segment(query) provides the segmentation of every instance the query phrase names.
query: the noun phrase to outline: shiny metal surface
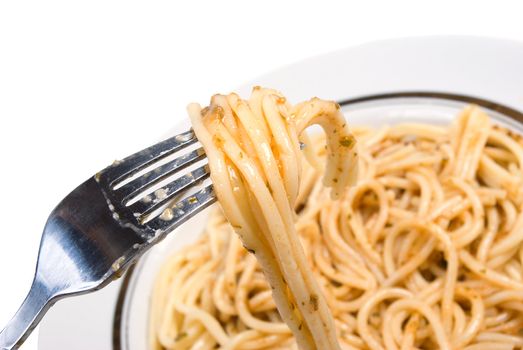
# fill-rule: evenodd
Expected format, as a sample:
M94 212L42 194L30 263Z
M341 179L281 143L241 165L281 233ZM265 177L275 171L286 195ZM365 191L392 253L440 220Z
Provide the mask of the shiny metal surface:
M0 350L9 350L18 348L52 305L61 298L96 291L123 274L126 268L149 248L163 238L169 232L216 201L206 165L190 169L205 161L205 155L201 148L190 151L184 151L197 142L193 132L189 131L166 140L115 163L84 182L59 203L50 215L43 231L35 276L29 293L17 312L0 334ZM184 154L155 167L155 165L170 156L176 156L178 151Z

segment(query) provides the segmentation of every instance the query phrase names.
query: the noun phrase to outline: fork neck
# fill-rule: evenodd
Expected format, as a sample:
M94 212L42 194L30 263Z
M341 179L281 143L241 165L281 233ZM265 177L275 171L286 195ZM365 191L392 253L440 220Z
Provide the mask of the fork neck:
M16 313L6 326L0 333L0 350L9 350L18 349L25 340L30 334L53 303L53 298L49 289L37 278L35 278L28 294L20 307Z

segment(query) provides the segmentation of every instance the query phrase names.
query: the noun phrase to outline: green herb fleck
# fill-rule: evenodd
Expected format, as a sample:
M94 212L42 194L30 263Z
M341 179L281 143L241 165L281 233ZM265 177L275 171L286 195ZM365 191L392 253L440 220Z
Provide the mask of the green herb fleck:
M353 137L349 136L343 136L340 140L339 142L341 146L346 147L352 147L354 145L354 141Z
M314 311L317 311L318 309L318 295L315 294L311 294L310 296L309 303L312 307Z
M178 334L175 339L175 341L179 341L184 338L188 336L189 335L185 332L181 332L183 333Z

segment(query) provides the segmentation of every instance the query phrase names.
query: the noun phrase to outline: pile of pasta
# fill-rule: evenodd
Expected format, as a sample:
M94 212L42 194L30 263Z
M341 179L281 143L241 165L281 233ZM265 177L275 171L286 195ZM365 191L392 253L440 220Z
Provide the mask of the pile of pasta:
M294 202L295 226L308 263L334 320L337 340L341 349L512 349L523 348L523 144L519 136L493 124L487 115L475 106L469 106L448 126L417 124L403 124L378 128L355 127L350 130L357 140L359 171L357 184L344 189L336 199L322 183L322 164L328 155L325 136L316 135L305 145L316 157L319 166L303 165L299 191ZM214 208L200 241L175 253L162 267L155 284L151 312L151 349L299 349L296 340L277 310L272 289L255 256L247 251L220 209Z

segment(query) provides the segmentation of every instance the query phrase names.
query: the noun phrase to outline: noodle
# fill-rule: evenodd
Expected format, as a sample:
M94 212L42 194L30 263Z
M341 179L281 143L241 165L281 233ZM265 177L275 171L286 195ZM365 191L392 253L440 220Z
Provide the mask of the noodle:
M326 120L342 125L334 104L315 99L292 107L274 90L256 89L248 103L233 95L213 97L210 107L201 111L195 106L190 107L196 132L209 157L213 181L223 212L216 207L200 240L176 253L163 265L154 288L151 311L151 349L386 349L513 349L523 347L523 198L520 185L523 180L523 143L518 136L494 125L480 108L468 106L449 127L408 124L373 129L356 127L351 130L358 141L358 182L352 188L349 167L354 155L351 151L335 158L332 151L344 135ZM299 133L322 112L324 120L320 120L327 136L306 137ZM298 140L305 141L308 162L302 162ZM341 174L331 165L346 161ZM329 166L324 174L319 165L326 161ZM325 188L320 181L321 177L332 189ZM246 171L251 171L256 181L250 179ZM279 220L281 229L273 230ZM243 159L234 156L243 151Z
M217 196L227 218L248 250L256 255L273 289L274 299L280 313L303 349L339 349L332 317L319 287L308 265L295 228L293 207L299 190L302 166L300 160L298 138L306 127L312 124L319 124L329 136L327 144L328 160L324 178L326 185L332 186L332 197L338 197L351 178L355 178L355 141L348 128L337 104L316 99L291 107L282 96L273 90L255 88L249 102L241 100L237 95L214 96L209 107L202 111L199 105L189 105L189 111L195 132L206 151ZM248 325L266 332L272 328L271 324L258 321L249 315L244 304L236 305L249 321ZM243 298L243 292L243 288L238 288Z

